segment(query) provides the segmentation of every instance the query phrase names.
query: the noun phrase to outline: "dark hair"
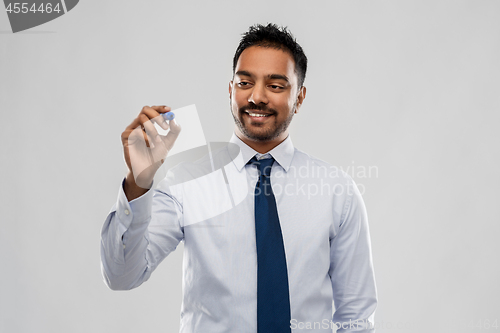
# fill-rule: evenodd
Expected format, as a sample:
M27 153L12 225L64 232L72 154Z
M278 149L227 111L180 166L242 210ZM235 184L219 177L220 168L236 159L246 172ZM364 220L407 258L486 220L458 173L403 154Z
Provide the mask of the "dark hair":
M253 46L268 47L278 49L289 52L292 56L295 62L295 68L298 78L299 88L302 86L306 75L307 65L307 58L301 46L296 41L292 34L284 27L279 28L277 25L270 23L266 26L258 24L250 27L248 32L244 33L233 58L233 75L236 68L237 62L242 52L247 48Z

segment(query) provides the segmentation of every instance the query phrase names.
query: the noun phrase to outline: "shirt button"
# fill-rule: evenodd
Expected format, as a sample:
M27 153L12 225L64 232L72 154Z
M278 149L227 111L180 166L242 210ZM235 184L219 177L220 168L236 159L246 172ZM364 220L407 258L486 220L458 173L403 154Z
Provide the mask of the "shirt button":
M124 211L126 215L129 215L130 213L131 212L127 209Z

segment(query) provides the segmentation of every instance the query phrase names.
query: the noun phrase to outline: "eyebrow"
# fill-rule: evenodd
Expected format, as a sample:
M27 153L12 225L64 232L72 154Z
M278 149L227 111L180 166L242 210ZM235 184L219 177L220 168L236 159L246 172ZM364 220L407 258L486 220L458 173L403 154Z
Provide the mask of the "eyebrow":
M290 82L288 77L286 75L276 74L270 74L266 77L269 79L274 79L283 80L287 82L288 83ZM236 72L235 75L242 76L246 76L251 77L253 76L250 72L242 70Z
M288 84L289 80L288 77L284 75L278 74L270 74L272 75L268 75L269 80L270 79L274 79L283 80L287 82Z

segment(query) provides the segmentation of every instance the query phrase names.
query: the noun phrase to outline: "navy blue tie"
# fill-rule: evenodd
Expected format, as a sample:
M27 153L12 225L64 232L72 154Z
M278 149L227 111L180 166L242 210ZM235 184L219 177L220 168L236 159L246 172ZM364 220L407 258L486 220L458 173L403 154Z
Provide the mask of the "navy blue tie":
M249 163L256 164L259 170L259 178L255 190L255 218L257 257L258 264L257 271L257 333L291 333L290 322L291 318L290 309L289 289L286 260L282 235L275 198L270 183L270 174L274 159L270 158L258 160L254 156Z

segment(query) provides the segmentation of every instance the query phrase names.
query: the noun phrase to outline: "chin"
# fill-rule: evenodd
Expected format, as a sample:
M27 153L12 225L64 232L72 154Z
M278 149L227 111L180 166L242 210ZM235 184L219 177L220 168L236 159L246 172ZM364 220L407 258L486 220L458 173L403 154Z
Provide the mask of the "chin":
M245 136L249 139L255 141L261 142L265 142L270 141L275 139L280 135L274 131L270 132L257 132L246 129L242 131Z

